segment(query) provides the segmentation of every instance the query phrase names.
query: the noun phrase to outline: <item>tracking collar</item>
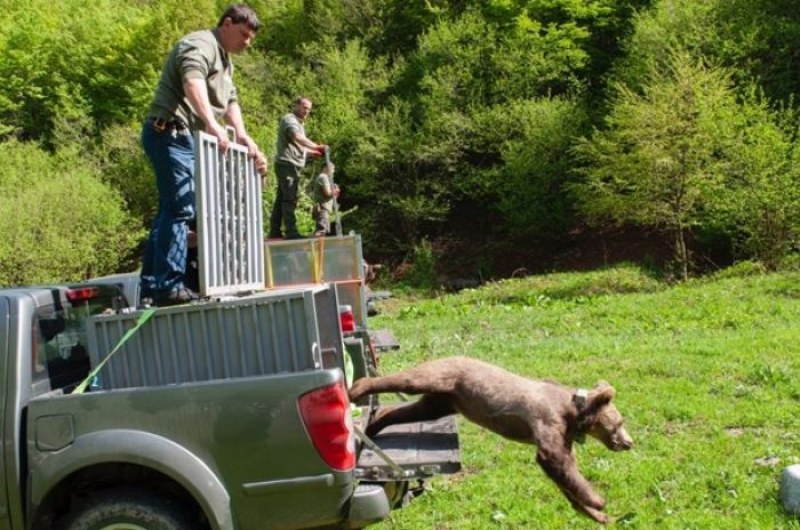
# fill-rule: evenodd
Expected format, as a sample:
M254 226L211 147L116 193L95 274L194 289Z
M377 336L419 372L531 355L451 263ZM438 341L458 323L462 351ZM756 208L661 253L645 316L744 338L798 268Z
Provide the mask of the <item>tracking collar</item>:
M587 400L588 396L588 389L578 388L572 398L572 400L575 404L579 413L582 412L586 405Z
M584 443L586 432L588 429L588 422L589 418L584 413L587 404L588 396L588 389L578 388L572 397L572 401L575 405L577 410L576 423L573 431L575 435L573 439L579 443Z

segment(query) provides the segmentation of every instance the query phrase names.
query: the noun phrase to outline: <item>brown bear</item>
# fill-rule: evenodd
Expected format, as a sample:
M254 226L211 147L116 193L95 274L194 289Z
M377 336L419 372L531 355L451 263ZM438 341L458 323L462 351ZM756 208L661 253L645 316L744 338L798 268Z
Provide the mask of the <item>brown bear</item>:
M422 394L421 399L393 408L381 408L366 430L367 436L374 436L389 425L436 419L459 412L468 419L508 439L537 446L537 461L544 471L560 488L575 509L602 523L609 523L609 518L603 511L605 501L579 472L571 444L587 434L599 440L613 451L629 450L634 442L623 426L623 418L611 401L616 391L607 383L600 381L593 390L568 388L552 381L526 379L493 365L468 357L452 357L428 362L393 375L361 378L354 383L350 391L350 399L355 402L367 395L390 392Z

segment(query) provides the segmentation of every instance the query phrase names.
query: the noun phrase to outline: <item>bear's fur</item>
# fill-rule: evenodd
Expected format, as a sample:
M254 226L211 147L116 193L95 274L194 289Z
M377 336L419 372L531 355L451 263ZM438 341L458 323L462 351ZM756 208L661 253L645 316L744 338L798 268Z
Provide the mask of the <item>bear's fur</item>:
M422 395L421 399L393 408L381 408L366 430L368 436L374 436L389 425L437 419L458 412L475 423L512 440L537 445L537 461L544 471L561 489L575 509L602 523L609 523L609 517L602 512L606 502L579 472L572 448L573 442L587 434L599 440L613 451L629 450L634 442L623 426L623 417L611 402L616 391L602 380L594 389L586 391L566 387L551 381L526 379L496 366L467 357L453 357L432 361L392 375L359 379L352 386L349 397L355 402L370 394L397 392Z

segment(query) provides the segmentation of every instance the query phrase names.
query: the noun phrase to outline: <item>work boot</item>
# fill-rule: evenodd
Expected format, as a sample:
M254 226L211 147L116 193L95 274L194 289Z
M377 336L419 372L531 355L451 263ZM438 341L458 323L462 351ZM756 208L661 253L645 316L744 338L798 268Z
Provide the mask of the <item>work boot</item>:
M153 299L152 305L160 307L185 304L199 299L199 295L195 292L185 287L181 287L165 293L159 293L154 296Z

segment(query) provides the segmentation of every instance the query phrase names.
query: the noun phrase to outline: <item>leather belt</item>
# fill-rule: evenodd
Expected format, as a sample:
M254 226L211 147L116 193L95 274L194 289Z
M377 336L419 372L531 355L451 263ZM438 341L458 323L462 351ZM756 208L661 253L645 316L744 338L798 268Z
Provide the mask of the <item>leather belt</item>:
M151 124L154 130L159 133L170 132L176 132L180 134L189 134L190 130L187 124L182 120L178 118L175 118L171 120L167 120L163 118L148 118L148 120Z

